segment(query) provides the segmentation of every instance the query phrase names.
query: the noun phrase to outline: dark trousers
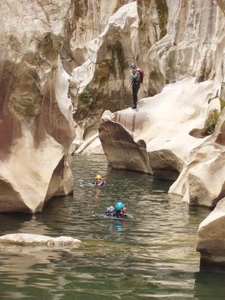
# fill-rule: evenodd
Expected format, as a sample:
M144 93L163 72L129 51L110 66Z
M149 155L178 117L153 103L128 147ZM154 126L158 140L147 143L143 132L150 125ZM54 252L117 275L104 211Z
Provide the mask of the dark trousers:
M133 104L132 108L136 108L137 106L138 96L137 96L139 88L139 86L138 85L134 85L133 83L132 87L133 99Z

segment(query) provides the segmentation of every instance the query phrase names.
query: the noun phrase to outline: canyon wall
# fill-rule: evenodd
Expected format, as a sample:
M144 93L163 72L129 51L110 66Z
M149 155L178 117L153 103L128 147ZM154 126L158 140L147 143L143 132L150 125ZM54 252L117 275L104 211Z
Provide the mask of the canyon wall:
M225 77L225 0L152 0L148 1L102 0L39 0L31 2L27 0L1 0L0 5L1 13L0 78L0 212L22 212L35 213L41 211L48 200L55 196L67 194L73 192L73 180L71 171L67 163L67 157L69 153L105 154L112 167L147 173L159 178L173 179L169 193L192 205L201 205L211 207L218 205L216 210L199 228L197 249L201 254L202 260L223 263L225 258L219 249L224 241L223 219L225 188L224 176L225 116L223 108L225 99L224 85ZM129 69L132 61L145 71L144 82L138 93L139 99L137 109L131 110L132 98Z
M63 68L60 57L61 50L64 38L64 29L71 6L71 2L67 0L62 2L58 1L16 1L10 0L0 2L1 18L0 71L0 208L0 212L36 212L41 211L45 203L54 196L67 194L73 191L73 181L72 174L66 160L70 145L75 136L74 123L72 116L72 104L68 96L69 76Z

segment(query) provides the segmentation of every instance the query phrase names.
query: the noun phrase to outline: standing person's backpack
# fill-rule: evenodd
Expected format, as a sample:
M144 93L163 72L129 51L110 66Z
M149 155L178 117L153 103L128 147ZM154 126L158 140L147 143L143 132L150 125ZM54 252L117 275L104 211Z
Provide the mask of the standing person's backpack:
M144 70L139 68L137 69L139 72L139 83L142 84L143 84L144 74Z

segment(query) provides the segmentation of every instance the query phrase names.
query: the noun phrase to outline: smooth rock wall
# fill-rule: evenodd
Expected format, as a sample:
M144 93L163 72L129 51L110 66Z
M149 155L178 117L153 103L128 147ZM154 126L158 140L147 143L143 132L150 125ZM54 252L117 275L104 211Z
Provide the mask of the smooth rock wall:
M33 213L42 210L45 203L54 196L67 194L73 191L73 181L72 174L66 162L67 153L75 135L71 101L68 97L69 75L63 70L60 58L60 52L63 44L64 30L71 4L71 1L38 1L32 2L25 0L17 1L11 0L7 1L3 0L0 4L1 15L0 50L1 54L0 61L0 161L1 165L0 172L0 212L29 212Z

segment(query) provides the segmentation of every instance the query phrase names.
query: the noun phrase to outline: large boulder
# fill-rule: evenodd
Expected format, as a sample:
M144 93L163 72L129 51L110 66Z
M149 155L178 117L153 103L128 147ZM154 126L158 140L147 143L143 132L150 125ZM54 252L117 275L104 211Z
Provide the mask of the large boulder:
M216 264L225 265L225 197L219 201L216 207L208 216L199 226L197 240L197 250L201 255L201 265L208 264Z
M209 135L205 137L199 145L192 150L187 158L183 169L178 178L170 188L168 193L181 195L182 200L188 202L189 205L197 205L201 206L214 207L218 201L225 196L225 181L223 175L225 171L224 167L225 155L225 136L224 132L225 128L225 112L224 108L220 113L220 107L224 102L224 84L222 84L219 97L220 99L220 104L216 109L211 106L206 123L210 124L208 130L212 131ZM202 131L193 130L191 134L198 134ZM211 102L217 101L216 97Z
M0 33L1 42L0 49L1 53L0 64L0 156L0 212L29 212L34 213L42 210L45 203L54 196L67 194L73 191L73 180L71 171L67 164L66 159L70 145L75 135L71 101L68 97L69 77L63 68L59 55L62 47L65 25L71 2L67 0L56 4L43 1L33 2L26 0L17 1L11 0L7 1L3 0L0 4L2 29Z
M181 173L176 181L169 189L169 193L180 195L182 200L186 202L190 205L201 206L214 207L218 201L225 196L225 181L223 175L225 171L225 155L224 132L223 130L225 122L225 114L223 113L220 118L220 121L217 125L217 127L213 135L206 138L201 145L193 149Z
M99 127L99 136L105 153L111 166L116 169L125 169L147 173L152 174L152 168L151 170L149 159L146 148L146 143L142 140L134 141L131 134L120 124L111 120L104 116L101 123ZM128 114L133 116L133 113L129 111Z
M136 110L129 108L119 112L103 114L99 128L99 136L102 143L103 149L109 161L113 168L121 168L135 170L141 170L148 173L151 168L155 177L171 179L176 179L182 170L186 163L192 150L202 144L206 137L204 130L205 122L211 109L220 108L218 97L209 103L213 93L215 96L218 88L216 83L212 81L207 81L203 83L195 83L194 79L188 79L166 86L161 93L153 97L145 98L139 101L138 106ZM134 154L131 143L141 146L145 151L145 159L135 161L139 166L134 167L129 163ZM114 155L118 150L118 145L126 155ZM146 163L146 168L143 167L142 163ZM190 133L195 131L195 135Z

